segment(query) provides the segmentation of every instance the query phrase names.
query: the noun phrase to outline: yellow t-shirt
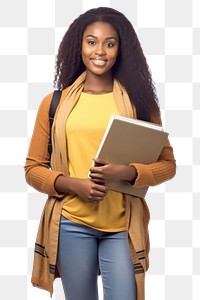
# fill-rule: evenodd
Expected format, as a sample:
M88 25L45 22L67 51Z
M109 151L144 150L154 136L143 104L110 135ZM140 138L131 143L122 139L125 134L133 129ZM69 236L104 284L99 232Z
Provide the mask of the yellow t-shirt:
M92 158L95 157L97 150L109 120L111 114L119 114L112 93L97 95L82 93L78 102L70 114L66 124L66 131L68 147L69 173L71 177L84 178L88 178L89 170L92 164ZM104 198L103 200L98 203L91 203L83 200L76 196L71 196L64 205L62 212L63 216L77 223L86 225L98 230L114 232L127 230L125 223L125 209L123 201L123 194L116 192L110 190Z

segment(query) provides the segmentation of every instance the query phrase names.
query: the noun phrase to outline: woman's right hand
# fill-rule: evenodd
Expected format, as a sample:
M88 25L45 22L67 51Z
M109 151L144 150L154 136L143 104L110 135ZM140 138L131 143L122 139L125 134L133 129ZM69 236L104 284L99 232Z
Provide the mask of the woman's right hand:
M59 176L56 181L55 184L55 188L58 193L64 193L75 194L80 198L86 201L90 202L94 202L96 203L103 200L103 199L107 193L109 188L107 186L98 184L93 182L91 179L69 178L68 178L64 176Z

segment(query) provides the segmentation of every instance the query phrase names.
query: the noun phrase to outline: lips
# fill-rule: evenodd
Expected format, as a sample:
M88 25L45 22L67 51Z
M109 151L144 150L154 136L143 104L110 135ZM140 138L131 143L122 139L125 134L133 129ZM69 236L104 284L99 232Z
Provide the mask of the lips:
M97 66L104 66L106 64L107 60L101 59L91 58L92 63Z

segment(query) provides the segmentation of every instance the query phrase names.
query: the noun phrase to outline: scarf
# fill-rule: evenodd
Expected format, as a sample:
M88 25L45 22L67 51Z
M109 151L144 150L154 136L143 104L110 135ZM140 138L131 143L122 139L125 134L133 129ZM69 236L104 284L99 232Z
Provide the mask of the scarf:
M79 99L84 86L84 82L86 77L86 72L83 72L78 78L68 89L67 94L62 104L62 109L59 110L56 116L56 120L52 129L53 134L52 137L52 143L54 151L54 155L52 155L52 159L51 163L54 169L60 170L67 176L69 175L67 169L68 171L67 164L68 164L67 159L67 150L66 135L65 126L67 118ZM136 112L134 107L132 106L127 93L118 81L114 79L113 90L113 95L118 109L121 115L132 118L136 118Z
M67 195L62 199L58 200L50 196L45 205L41 218L35 245L35 251L32 278L33 285L47 290L52 294L53 292L53 283L55 278L59 276L56 267L58 240L60 219L63 205L67 199ZM149 212L145 200L129 195L124 195L125 207L125 211L128 229L130 250L133 262L135 277L137 288L137 300L144 300L144 276L145 272L148 268L148 263L149 241L148 232ZM81 93L83 89L86 74L84 71L78 78L66 91L65 96L62 100L56 113L52 130L52 140L53 150L51 158L51 162L52 170L63 172L64 176L69 176L68 169L67 143L65 127L67 118L79 99ZM120 115L132 118L136 118L136 112L134 107L130 101L127 93L118 81L114 79L113 90L113 95Z

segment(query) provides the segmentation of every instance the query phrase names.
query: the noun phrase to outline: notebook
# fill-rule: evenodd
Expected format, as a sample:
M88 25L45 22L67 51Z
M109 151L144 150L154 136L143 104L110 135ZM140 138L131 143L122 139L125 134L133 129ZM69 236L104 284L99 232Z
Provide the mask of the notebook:
M162 150L169 133L164 131L162 126L148 122L116 115L112 115L110 119L96 154L96 157L108 160L114 163L124 164L137 163L147 164L156 162ZM123 181L118 181L107 184L111 190L133 195L144 198L149 187L139 188L134 188L130 183Z

